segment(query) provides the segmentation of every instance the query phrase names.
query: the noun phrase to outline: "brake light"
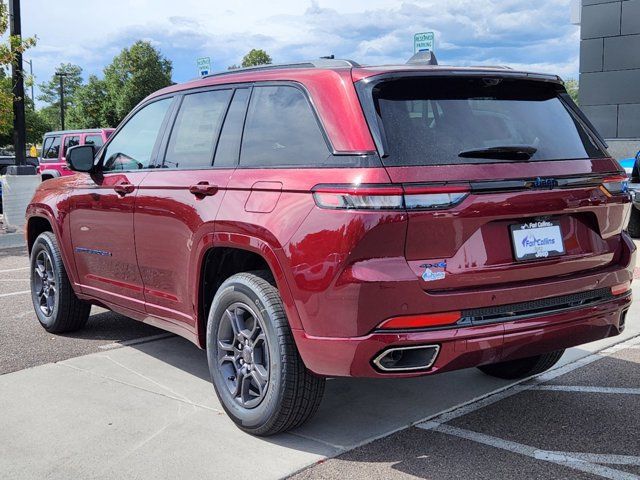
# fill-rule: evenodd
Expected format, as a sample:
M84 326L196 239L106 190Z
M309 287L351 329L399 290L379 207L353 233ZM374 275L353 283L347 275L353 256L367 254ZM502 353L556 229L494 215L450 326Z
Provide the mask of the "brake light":
M451 312L447 312L407 316L395 317L386 320L380 324L378 328L383 329L410 329L431 327L449 325L453 324L460 320L461 316L461 311L453 311Z
M631 283L632 282L628 281L621 284L615 285L611 287L611 293L615 296L620 295L629 291L631 287Z
M377 210L402 209L441 209L451 207L461 202L471 191L467 185L427 185L423 186L377 185L318 185L313 190L314 199L318 207L332 209L354 209Z
M604 179L602 184L600 188L603 193L608 197L620 194L627 193L628 189L628 178L625 176L617 176L613 177L609 177Z

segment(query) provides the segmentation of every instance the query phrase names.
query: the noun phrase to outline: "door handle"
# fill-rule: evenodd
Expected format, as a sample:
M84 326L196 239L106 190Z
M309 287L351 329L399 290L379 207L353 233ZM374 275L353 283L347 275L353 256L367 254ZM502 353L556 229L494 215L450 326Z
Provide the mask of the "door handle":
M211 185L207 182L200 182L200 183L193 185L188 190L193 194L199 197L215 195L219 189L217 185Z
M134 185L130 183L123 183L116 185L113 187L115 192L122 196L132 193L135 189Z

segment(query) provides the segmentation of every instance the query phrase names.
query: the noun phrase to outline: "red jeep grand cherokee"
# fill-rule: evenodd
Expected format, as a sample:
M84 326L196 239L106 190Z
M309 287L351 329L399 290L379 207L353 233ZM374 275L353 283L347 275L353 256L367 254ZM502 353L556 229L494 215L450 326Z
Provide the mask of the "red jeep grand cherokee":
M420 64L364 68L351 61L321 60L314 62L231 71L159 90L136 107L99 151L87 144L69 149L68 160L78 174L43 182L29 207L27 236L32 266L32 297L38 319L48 332L67 332L83 327L94 304L179 334L207 351L211 377L221 404L240 428L257 435L274 434L300 425L318 409L326 376L407 377L473 367L502 378L526 377L552 367L566 348L621 333L630 303L635 247L623 227L631 209L624 174L586 118L572 102L558 77L496 68L460 68Z

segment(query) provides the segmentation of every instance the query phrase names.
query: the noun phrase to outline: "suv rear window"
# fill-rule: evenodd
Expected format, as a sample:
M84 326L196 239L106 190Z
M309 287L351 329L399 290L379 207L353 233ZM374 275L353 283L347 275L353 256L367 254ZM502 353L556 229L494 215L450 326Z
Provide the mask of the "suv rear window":
M504 162L518 160L536 161L561 159L596 158L606 156L581 124L560 99L554 85L536 81L490 78L428 78L422 77L384 81L373 88L373 96L375 105L386 139L384 165L389 166L401 166ZM526 148L526 158L510 158L509 153L495 156L486 149L501 149Z

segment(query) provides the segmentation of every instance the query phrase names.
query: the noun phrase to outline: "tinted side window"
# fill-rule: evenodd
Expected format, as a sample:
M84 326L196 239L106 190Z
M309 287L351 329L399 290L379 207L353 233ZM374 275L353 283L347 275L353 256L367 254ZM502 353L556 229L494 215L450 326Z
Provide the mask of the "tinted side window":
M46 159L46 155L53 141L53 137L46 137L44 140L41 152L41 157Z
M132 170L148 168L159 131L173 99L168 98L151 103L144 107L133 116L128 121L114 137L106 148L104 154L103 171Z
M302 91L292 86L265 86L263 87L254 87L247 115L242 144L240 164L244 166L257 167L284 166L311 166L321 164L329 157L329 151L315 116Z
M68 149L68 148L79 145L80 141L80 137L78 136L66 136L64 142L63 156L65 156Z
M249 97L249 89L244 88L235 90L233 98L225 119L224 124L218 143L215 156L214 166L219 167L232 167L237 165L247 104Z
M60 147L61 141L61 137L59 136L55 136L57 137L53 137L53 141L48 149L43 156L44 158L53 159L57 159L59 156Z
M172 130L163 165L168 168L178 168L185 169L211 166L215 147L226 110L232 93L231 89L204 92L185 95Z
M104 143L101 136L99 135L87 135L85 138L85 145L93 145L97 147L98 148L100 148L103 144Z

